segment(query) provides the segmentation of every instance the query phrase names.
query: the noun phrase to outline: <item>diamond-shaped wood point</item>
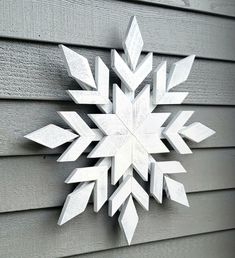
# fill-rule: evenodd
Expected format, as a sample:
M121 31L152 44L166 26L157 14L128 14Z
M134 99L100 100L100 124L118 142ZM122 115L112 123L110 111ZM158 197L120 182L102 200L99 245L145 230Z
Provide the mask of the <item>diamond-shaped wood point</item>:
M71 132L67 130L61 128L55 125L51 124L48 125L44 127L25 136L27 138L40 144L52 149L57 147L78 137L78 135Z
M122 208L118 221L119 221L120 226L124 232L128 243L130 245L132 239L136 228L138 223L139 218L133 201L132 196L129 196L124 205Z
M137 65L139 58L140 55L143 48L144 43L142 37L137 21L136 16L132 17L129 24L129 28L127 29L127 33L123 42L123 46L125 53L128 58L128 62L132 70L134 71Z

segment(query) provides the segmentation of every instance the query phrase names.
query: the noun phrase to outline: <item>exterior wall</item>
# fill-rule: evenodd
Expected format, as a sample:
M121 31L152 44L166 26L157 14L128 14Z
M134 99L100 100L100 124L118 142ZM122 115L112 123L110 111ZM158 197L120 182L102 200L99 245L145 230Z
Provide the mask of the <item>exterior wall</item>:
M64 257L73 255L86 258L111 257L152 257L169 258L186 257L227 258L234 257L235 221L234 192L235 182L235 125L234 121L235 101L235 19L235 3L231 0L200 0L178 1L147 0L125 1L97 0L84 1L80 0L35 0L0 0L0 157L0 257ZM121 41L131 15L136 15L145 43L144 50L154 52L154 68L164 59L170 64L189 53L197 56L188 81L176 89L189 92L189 96L182 106L160 107L156 111L170 111L174 113L180 109L196 111L192 120L199 121L215 130L216 134L199 145L191 144L194 154L182 156L173 152L169 155L158 155L159 160L171 159L180 160L189 173L175 177L186 186L191 207L187 208L168 201L162 206L151 200L149 213L138 209L140 219L131 247L127 247L123 236L117 225L117 218L108 218L106 205L98 214L93 213L91 204L83 214L61 227L56 224L63 202L72 187L63 183L73 168L93 164L83 155L77 163L61 164L56 163L57 157L65 147L49 150L24 139L24 135L50 123L66 127L55 112L61 110L75 110L82 115L95 108L75 105L66 94L65 90L78 88L76 82L69 78L65 69L58 44L63 43L87 57L94 69L94 58L98 55L110 66L110 48L121 48ZM111 81L118 80L112 72Z

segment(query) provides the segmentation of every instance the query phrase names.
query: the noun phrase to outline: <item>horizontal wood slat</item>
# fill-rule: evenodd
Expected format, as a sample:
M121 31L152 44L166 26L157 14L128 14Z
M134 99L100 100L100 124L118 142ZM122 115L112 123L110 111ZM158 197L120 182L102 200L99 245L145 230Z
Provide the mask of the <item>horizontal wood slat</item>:
M68 128L56 112L59 111L76 111L90 124L87 118L86 114L97 112L100 112L92 106L77 105L66 102L51 102L49 103L45 101L12 101L2 100L0 103L0 121L2 121L0 124L0 141L1 143L0 156L17 155L45 154L50 153L61 153L62 150L65 150L65 146L58 148L52 150L35 143L23 137L23 136L48 124L52 123L65 128ZM195 112L189 122L194 122L199 121L217 132L215 135L198 144L191 142L188 144L193 148L222 147L231 147L235 146L234 132L235 130L235 123L231 122L234 116L234 112L235 108L229 107L220 107L180 105L178 106L161 106L156 109L157 112L173 112L169 119L170 120L179 110L194 110Z
M124 258L148 258L152 257L169 258L196 258L200 257L207 258L219 258L223 257L230 258L234 258L235 248L234 242L235 234L235 230L230 230L228 231L223 231L204 234L161 241L155 242L139 245L135 245L128 247L112 249L98 252L89 253L77 256L73 256L69 258L115 258L119 257Z
M182 0L135 0L136 2L140 2L153 4L167 6L185 9L185 10L194 11L204 12L214 14L224 15L228 16L235 17L235 4L233 0L186 0L188 1Z
M1 169L0 174L1 178L0 185L0 212L7 212L11 211L32 209L54 207L62 205L67 195L72 191L76 184L68 185L63 182L75 167L83 167L93 165L95 161L88 160L83 154L77 162L67 163L56 163L57 156L44 156L12 157L0 158L0 165ZM175 160L180 161L188 173L185 174L171 175L171 177L184 184L187 192L192 192L216 190L220 189L235 188L235 175L234 171L235 163L235 149L206 149L202 150L194 150L193 155L182 155L172 152L166 155L157 155L155 158L160 161L163 160ZM112 190L108 191L111 195Z
M60 211L59 209L46 209L31 211L0 214L0 248L2 257L57 257L95 251L124 246L126 246L126 242L122 233L117 224L117 218L109 218L107 215L107 210L103 208L98 214L95 214L89 205L86 211L77 218L61 227L56 224ZM139 223L136 230L133 240L133 244L143 243L177 237L229 229L234 228L235 224L234 218L235 214L234 204L235 191L229 190L224 191L220 191L189 194L190 208L171 202L167 202L162 206L151 201L150 211L146 212L138 206Z
M66 71L61 52L57 45L51 44L44 44L1 40L0 43L0 98L23 99L58 100L71 100L66 92L69 89L78 89L78 84L72 79L68 75ZM234 85L235 77L235 64L231 62L216 61L201 59L196 59L189 77L187 81L172 91L187 91L189 94L184 103L189 104L205 104L228 105L235 105L235 89ZM94 71L95 56L100 56L111 70L110 59L110 50L89 49L81 47L73 47L71 48L89 59L92 70ZM153 63L154 69L162 60L167 60L169 66L180 58L162 55L155 55ZM114 82L119 82L118 78L111 72L111 84ZM144 83L151 83L151 75L149 75Z
M49 1L45 0L37 1L25 0L21 1L7 0L0 1L0 36L5 37L52 42L57 42L80 45L110 48L121 48L121 42L127 27L130 16L136 15L138 19L145 44L144 49L146 51L184 55L195 54L201 57L231 60L235 60L235 54L234 50L235 40L235 20L231 19L173 9L154 6L133 2L102 0L78 1L53 0Z

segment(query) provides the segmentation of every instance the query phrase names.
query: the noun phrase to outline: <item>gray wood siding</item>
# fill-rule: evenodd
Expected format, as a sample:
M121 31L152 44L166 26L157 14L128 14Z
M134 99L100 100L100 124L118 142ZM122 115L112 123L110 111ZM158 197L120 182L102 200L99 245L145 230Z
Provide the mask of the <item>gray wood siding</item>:
M214 14L224 15L226 16L235 17L235 2L232 0L186 0L135 0L136 1L143 2L149 4L159 5L178 8L186 10L202 12Z
M112 48L122 48L121 41L124 35L130 17L134 14L137 16L142 34L145 41L144 50L152 52L183 55L194 53L198 56L218 59L235 60L234 43L235 45L235 20L222 17L211 16L199 13L189 12L169 8L155 7L142 4L138 4L132 1L100 0L81 1L53 0L49 1L45 0L36 1L26 0L2 0L0 3L0 34L5 37L19 38L21 39L63 43L97 47Z
M63 62L61 53L58 49L57 44L44 44L28 42L23 42L8 40L2 40L0 47L1 68L0 73L1 83L0 94L0 98L21 99L56 100L71 100L66 92L67 89L78 89L78 84L68 76ZM183 103L187 104L235 105L235 90L234 86L235 78L235 67L233 62L217 61L206 59L196 58L188 80L184 84L177 86L176 91L188 91L189 95ZM78 47L72 47L70 48L87 57L90 62L93 72L95 56L100 56L105 63L110 67L110 49L106 50L92 48ZM153 62L154 68L162 61L167 60L169 65L180 59L179 57L166 55L155 54ZM119 81L111 69L111 81L115 82ZM151 80L149 75L146 82ZM14 69L12 69L12 62L14 62Z
M167 258L230 258L234 257L235 218L235 125L234 121L235 107L235 4L233 0L135 0L131 1L107 0L0 0L0 190L0 257L53 257L112 258L116 257ZM75 105L67 95L66 90L79 88L76 82L67 76L58 44L64 43L88 58L93 72L95 56L100 56L110 68L110 49L115 48L122 49L121 41L131 15L137 16L145 44L144 51L152 51L154 55L154 68L164 59L170 64L189 54L197 54L196 59L187 82L177 87L176 91L188 91L189 95L183 105L158 107L155 112L170 112L174 114L180 110L196 110L189 122L199 121L215 130L216 134L200 144L188 143L193 150L193 155L180 155L173 151L169 154L157 155L158 160L180 160L188 173L172 176L185 185L189 200L190 209L166 200L162 206L157 204L151 197L149 213L138 206L139 223L134 237L132 247L128 247L117 221L117 216L110 218L107 214L107 205L97 214L93 212L91 203L83 214L61 227L56 224L65 198L75 185L64 185L64 180L74 168L92 165L96 160L88 160L85 153L76 163L57 163L56 159L67 146L50 150L25 139L24 135L50 123L67 128L56 112L62 110L75 110L90 124L86 114L100 112L96 108L89 106ZM119 81L111 70L111 83ZM150 75L145 82L150 82ZM110 187L109 194L114 190Z
M68 128L68 126L64 123L56 112L61 111L73 110L78 112L89 124L91 124L90 119L88 122L86 113L91 113L100 112L92 106L76 105L71 102L66 102L22 101L2 100L0 103L1 114L0 115L0 119L5 122L0 124L1 135L0 139L2 143L0 153L2 156L15 155L28 155L37 154L60 153L66 148L64 147L57 148L52 150L45 147L41 146L22 137L23 136L50 123L58 125L64 128ZM228 147L235 147L235 141L234 137L235 127L235 123L228 122L234 115L235 108L233 107L181 105L176 106L161 106L157 108L157 112L172 112L172 116L180 110L194 110L195 112L189 122L195 122L199 121L212 128L218 133L198 144L188 142L191 148L197 148Z
M0 212L6 212L20 210L34 209L61 206L66 198L67 194L71 192L75 185L66 185L64 181L69 175L71 171L77 167L87 166L96 163L88 160L84 154L76 163L56 163L57 155L43 156L4 157L0 158L1 176L4 180L0 181ZM194 150L194 155L189 155L183 156L173 152L169 154L157 155L158 160L180 160L187 170L188 173L184 174L173 175L171 176L184 184L187 192L194 192L215 190L233 188L235 187L235 175L234 171L235 163L235 148L221 149L214 149ZM112 194L112 189L110 189L109 194Z
M77 256L73 256L70 258L115 258L119 257L124 258L150 258L154 257L159 258L196 258L200 257L205 258L219 258L223 257L230 258L234 258L235 248L234 242L235 234L235 230L231 230L227 231L224 231L198 235L168 240L152 242L144 244L138 245L134 245L130 247L125 247L116 249L112 249L104 251L94 252Z
M32 211L25 211L1 214L0 219L1 230L0 233L0 248L3 257L56 257L84 253L118 247L127 245L122 232L118 227L117 216L112 218L108 217L106 206L99 213L94 214L92 206L89 205L85 213L67 223L62 227L55 224L60 213L60 209L44 209ZM133 239L133 244L137 244L172 238L229 229L235 227L235 220L234 222L235 211L234 206L235 190L225 190L223 191L213 191L209 192L188 194L189 200L191 207L189 208L167 201L162 205L157 205L154 200L150 200L150 210L147 212L138 206L137 209L140 220Z

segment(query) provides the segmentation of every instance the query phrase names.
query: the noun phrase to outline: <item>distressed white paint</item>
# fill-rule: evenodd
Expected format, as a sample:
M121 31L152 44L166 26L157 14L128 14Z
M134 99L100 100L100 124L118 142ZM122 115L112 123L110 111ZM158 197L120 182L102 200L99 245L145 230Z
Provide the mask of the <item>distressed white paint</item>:
M89 157L106 157L105 156L113 157L112 174L111 183L116 184L119 179L125 174L127 169L132 165L144 180L147 180L148 174L148 153L157 153L170 152L160 139L161 126L168 117L170 113L157 114L150 114L149 101L150 103L150 89L148 84L132 102L117 85L114 85L113 97L114 109L114 114L90 114L89 116L105 135L110 137L104 137L97 145L89 155ZM155 127L157 133L151 133ZM151 127L155 122L155 124L151 130L147 127ZM141 127L142 123L145 123L143 127Z
M109 199L109 216L111 216L112 217L124 202L131 193L132 183L132 175L131 177L130 175L126 177Z
M157 164L158 168L165 174L169 174L182 173L186 173L186 171L180 162L176 161L165 161L159 162L158 160Z
M73 99L76 104L106 104L110 101L109 100L105 98L101 95L99 91L93 91L75 90L68 90L68 93L72 99Z
M136 180L133 176L132 178L132 188L131 186L132 193L134 197L142 207L143 208L148 211L149 209L149 196Z
M39 129L25 137L51 148L57 147L67 142L73 142L59 158L60 162L76 160L92 141L98 141L98 143L88 156L88 158L100 158L94 167L76 168L66 180L67 183L77 183L82 182L66 199L58 224L62 224L83 212L94 188L94 212L98 211L108 198L108 171L111 167L111 184L120 184L109 200L109 215L112 216L120 209L119 223L125 234L128 244L130 244L138 222L138 216L134 205L133 198L145 209L149 209L149 196L132 175L137 172L143 180L148 180L148 173L150 169L150 192L158 202L162 203L162 191L166 191L168 198L187 206L188 202L183 185L170 178L170 174L187 172L178 161L157 162L150 154L168 152L167 148L160 139L166 138L178 153L192 153L182 138L182 136L198 143L216 132L197 122L188 126L184 125L194 111L186 111L180 112L164 127L171 113L151 113L158 104L180 104L187 97L188 92L168 92L174 87L183 82L188 78L195 56L189 56L172 65L169 74L167 74L167 64L163 61L153 72L152 94L150 90L151 86L147 84L135 98L135 91L152 70L152 53L147 54L139 63L139 59L143 45L143 41L136 18L132 16L123 43L125 55L120 56L115 49L111 52L111 66L121 80L121 89L115 84L111 87L113 96L113 104L109 98L109 69L100 58L96 56L95 71L95 80L92 74L90 66L87 59L66 47L61 45L69 76L73 77L80 85L83 90L68 90L69 95L77 104L95 104L104 114L89 114L90 117L98 128L90 128L76 112L60 112L58 113L74 132L52 125Z
M148 179L148 165L149 155L148 153L137 140L133 144L133 148L132 152L133 158L132 163L133 161L133 166L138 174L142 177L143 180L147 181Z
M137 67L134 73L133 71L132 71L121 57L116 50L112 50L111 55L112 67L115 72L119 77L127 88L131 91L135 91L137 87L138 87L151 71L152 69L152 61L153 57L152 53L149 53L141 62Z
M145 119L150 113L150 86L148 85L146 85L136 97L133 101L133 118L134 116L133 123L133 128L137 128L142 124Z
M120 184L127 176L133 176L134 172L133 170L133 166L132 166L128 167L128 168L125 172L122 177L119 181Z
M78 168L74 170L66 180L65 182L69 184L70 183L74 183L91 181L95 181L94 194L94 211L98 213L99 209L103 206L108 197L108 171L109 167L100 165L98 166L90 167Z
M130 245L136 228L138 223L139 218L137 212L131 195L130 195L121 209L121 212L118 219L120 227L124 232L126 239L129 245Z
M178 153L183 154L188 154L192 153L192 152L180 135L179 132L182 128L184 125L192 115L195 112L193 111L182 111L178 112L168 125L163 132L163 133L166 138Z
M111 158L105 157L107 158L99 159L95 165L96 166L105 166L109 169L111 166Z
M166 153L170 151L168 149L165 145L161 140L158 135L158 133L156 134L138 134L138 140L142 145L146 151L150 154L159 153Z
M189 205L185 190L184 185L166 176L164 178L164 188L166 192L168 198L172 200L188 207L189 207Z
M163 178L164 179L166 174L185 173L186 173L185 169L183 167L180 162L174 161L170 161L158 162L154 161L156 160L150 159L150 168L151 172L150 187L150 192L153 197L158 201L156 202L162 203L163 182ZM172 188L174 189L170 189L172 193L176 189Z
M109 169L105 166L96 166L92 167L75 168L73 171L65 181L65 183L69 184L70 183L74 183L90 181L94 181L98 180L102 178L101 175L105 173L107 173L107 169Z
M60 111L58 113L65 122L76 132L81 136L85 136L89 137L94 136L94 134L92 130L90 128L84 121L76 112L70 111Z
M128 130L126 127L116 114L89 114L89 116L92 120L99 128L105 135L124 135L128 134Z
M96 85L91 71L90 66L87 59L81 55L62 45L58 45L62 50L68 74L73 78L79 83L79 85L85 89L89 88L93 88L96 89Z
M134 16L132 17L131 17L127 30L125 38L123 41L123 46L125 53L128 58L127 59L129 65L133 72L135 69L137 64L144 44L140 31L137 21L136 17Z
M187 78L182 76L188 76L190 70L188 71L184 71L188 68L183 66L184 62L179 68L179 65L173 64L172 69L171 67L171 72L168 76L166 69L167 69L167 64L164 60L153 72L153 85L152 100L153 104L157 105L170 104L181 104L188 94L188 92L168 92L171 88L167 86L167 79L168 77L168 82L171 81L173 86L173 83L179 84L180 78L186 80ZM169 79L169 76L171 76L171 79ZM190 68L191 70L191 65Z
M167 92L163 95L158 98L157 98L155 103L159 105L172 105L181 104L187 96L188 94L188 92Z
M62 225L76 216L82 213L85 209L87 205L93 189L95 184L94 182L90 182L90 183L85 182L77 186L75 190L67 196L66 200L64 204L63 208L58 221L58 225Z
M67 130L61 128L55 125L51 124L48 125L29 134L28 134L25 136L24 137L40 144L52 149L57 147L78 137L78 135L71 132Z
M126 127L130 130L132 130L133 124L133 109L131 101L128 98L124 93L118 86L119 85L114 84L113 87L113 112L119 117Z
M95 68L95 81L93 76L87 59L81 55L80 55L68 48L62 45L59 46L62 50L65 62L67 69L69 75L76 80L85 91L81 90L68 90L68 93L75 103L80 104L96 104L102 111L107 113L111 112L112 108L112 104L109 98L109 70L100 57L96 57ZM91 88L93 90L87 90Z
M113 216L120 207L128 197L131 193L133 196L144 209L148 210L149 208L149 197L148 195L145 191L139 184L136 180L135 178L130 175L128 175L119 186L109 199L109 216Z
M72 99L78 104L104 104L111 105L111 103L109 99L109 70L100 57L96 57L95 70L96 85L97 90L85 90L87 91L81 90L68 90L68 92Z
M153 197L158 201L156 202L162 203L163 184L163 173L158 167L156 162L150 164L152 164L152 165L150 177L150 192Z
M165 122L167 120L171 113L150 113L149 115L145 117L140 125L136 130L138 134L154 134L158 133L160 138L161 132L161 127Z
M100 141L103 137L104 135L101 130L97 129L98 128L93 128L92 130L95 136L94 137L93 141Z
M195 58L195 55L191 55L187 57L178 61L172 65L172 66L169 73L167 83L167 90L169 90L178 85L182 83L187 80Z
M157 100L159 98L163 95L164 95L166 91L166 87L167 71L166 72L167 67L167 63L166 61L162 61L158 66L153 72L153 98L156 105L158 103Z
M91 142L92 141L90 137L80 137L73 141L70 145L60 156L57 160L59 162L67 162L76 161L85 150Z
M88 156L90 158L109 157L113 157L121 146L124 144L125 144L129 137L127 136L129 135L111 135L109 136L104 136L103 138L95 147L90 153Z
M202 124L198 122L195 122L185 128L180 130L180 134L185 137L193 141L198 143L206 139L216 133L215 132L215 131Z
M93 140L96 138L95 132L92 130L90 128L76 112L67 111L65 112L58 112L58 113L65 122L76 132L81 136L69 146L62 154L57 161L59 162L74 161L78 159L79 157Z
M95 185L94 188L94 211L97 212L99 211L108 198L108 170L110 169L111 165L111 159L109 158L102 158L104 159L99 159L95 165L95 168L100 167L105 167L106 169L106 171L104 171L104 179L102 175L100 175L99 180L97 180Z
M112 184L116 184L120 178L124 175L126 171L132 164L132 150L133 138L131 137L129 137L116 152L113 159L112 160L112 173L111 182Z
M106 100L106 105L109 101L109 70L108 68L100 57L96 57L95 66L95 80L97 85L97 89L101 96Z

